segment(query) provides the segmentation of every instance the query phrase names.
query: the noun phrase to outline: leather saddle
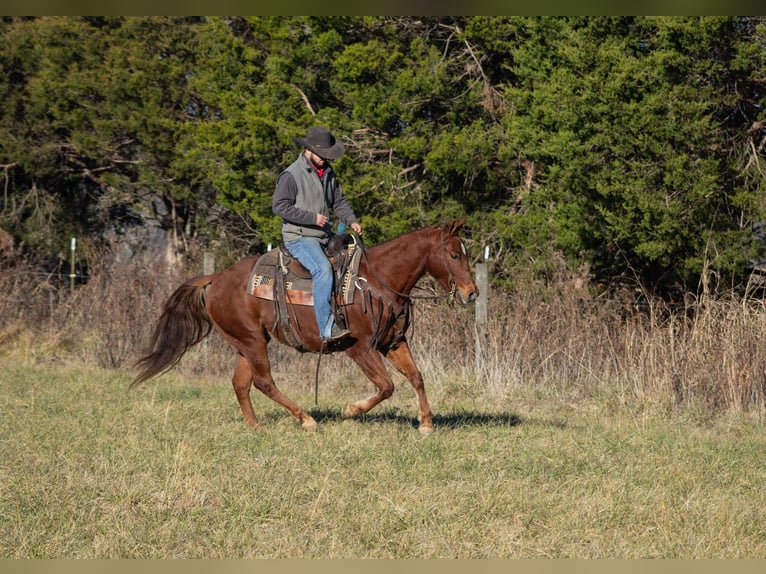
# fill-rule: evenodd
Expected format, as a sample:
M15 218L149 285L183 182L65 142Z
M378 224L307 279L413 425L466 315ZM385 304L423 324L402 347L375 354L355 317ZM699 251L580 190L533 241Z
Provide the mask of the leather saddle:
M247 293L258 298L275 301L276 328L280 326L287 343L300 350L305 350L298 323L294 313L290 313L290 307L294 305L313 306L312 283L311 274L283 245L259 257L252 270L247 285ZM338 325L345 326L346 321L344 314L338 312L339 307L352 304L355 290L362 251L354 237L348 234L339 234L332 237L325 249L334 271L334 279L332 303Z
M295 258L288 251L285 246L281 245L258 258L251 272L247 286L247 293L263 299L274 300L277 293L275 289L279 283L283 283L287 302L291 304L313 306L312 279L310 272ZM361 251L353 236L346 234L340 234L332 237L325 249L325 253L330 261L334 271L334 297L341 306L353 303L354 282L358 274Z

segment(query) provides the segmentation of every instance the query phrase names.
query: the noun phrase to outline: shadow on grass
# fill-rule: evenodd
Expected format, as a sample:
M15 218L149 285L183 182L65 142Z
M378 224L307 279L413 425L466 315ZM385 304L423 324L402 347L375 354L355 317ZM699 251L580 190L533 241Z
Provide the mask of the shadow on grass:
M521 416L511 413L484 413L467 411L434 415L433 420L435 429L443 428L454 429L474 426L478 427L495 426L512 427L520 425L526 422ZM418 427L418 422L416 417L406 415L396 410L388 409L356 416L354 420L367 423L394 423L405 426ZM337 422L344 420L338 409L318 408L308 410L318 423Z

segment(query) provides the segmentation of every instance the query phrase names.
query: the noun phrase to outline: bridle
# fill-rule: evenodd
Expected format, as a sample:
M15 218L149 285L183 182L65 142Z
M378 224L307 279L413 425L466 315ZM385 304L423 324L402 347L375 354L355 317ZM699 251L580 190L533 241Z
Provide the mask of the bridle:
M456 292L456 282L451 268L449 264L449 259L446 252L446 243L444 239L444 233L443 228L440 232L440 241L442 254L444 261L445 267L449 275L449 279L448 283L450 290L449 296L454 297Z
M363 243L361 237L354 232L351 233L354 240L362 250L362 255L367 261L370 273L386 290L395 295L403 298L412 305L412 299L422 299L435 300L443 298L454 297L456 292L456 282L451 267L450 267L446 251L446 243L443 228L440 232L440 244L442 256L449 278L448 282L449 292L447 295L415 295L402 293L396 290L391 287L375 273L374 269L367 257L366 248ZM362 290L362 286L357 283L356 287Z

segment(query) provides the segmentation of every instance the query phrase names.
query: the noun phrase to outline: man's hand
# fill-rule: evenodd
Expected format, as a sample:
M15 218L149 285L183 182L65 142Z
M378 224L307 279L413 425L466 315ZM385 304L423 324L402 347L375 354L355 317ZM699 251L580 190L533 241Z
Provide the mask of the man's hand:
M323 228L329 223L329 219L326 215L319 213L317 213L316 220L316 225L321 228Z
M351 223L351 228L359 235L361 236L362 234L362 228L360 224L358 223L353 223L352 225Z

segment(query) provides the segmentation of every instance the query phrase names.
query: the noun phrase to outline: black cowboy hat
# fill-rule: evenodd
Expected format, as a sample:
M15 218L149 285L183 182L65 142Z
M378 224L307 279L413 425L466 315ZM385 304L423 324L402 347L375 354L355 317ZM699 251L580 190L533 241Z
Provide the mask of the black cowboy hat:
M328 129L323 127L310 127L305 138L295 138L296 142L314 153L324 159L330 160L337 159L343 155L345 151L344 145L334 137Z

